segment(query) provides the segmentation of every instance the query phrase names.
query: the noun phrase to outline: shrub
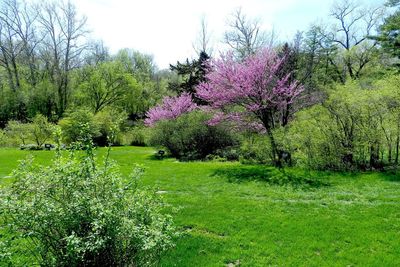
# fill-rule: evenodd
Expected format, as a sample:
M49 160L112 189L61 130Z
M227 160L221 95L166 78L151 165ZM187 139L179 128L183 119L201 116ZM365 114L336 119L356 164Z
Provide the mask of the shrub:
M135 126L130 129L122 134L123 143L124 145L141 146L146 146L147 137L148 133L148 129L142 126Z
M2 146L6 146L7 144L7 136L4 130L0 129L0 147Z
M22 123L18 121L9 121L5 129L6 135L11 139L16 138L22 145L26 145L26 143L29 139L31 135L32 128L32 124L28 123Z
M224 149L236 145L238 141L236 137L232 134L226 126L222 125L213 126L207 125L207 121L210 119L210 115L200 111L195 111L193 112L182 115L176 119L160 121L152 128L149 140L150 145L166 148L172 156L182 160L204 159L208 155L213 154L218 150Z
M90 111L86 109L79 109L79 110L71 112L63 119L59 121L59 125L61 128L63 134L63 138L66 143L70 144L74 142L78 142L82 140L86 136L90 135L94 138L100 136L100 128L99 124L95 121L94 114Z
M85 152L80 152L72 151L70 156L62 156L59 151L52 165L48 167L34 167L31 160L24 161L13 174L14 183L9 187L1 189L0 209L9 231L15 236L23 237L24 241L18 244L28 244L34 256L42 266L151 266L157 264L160 254L171 246L174 233L170 217L160 213L163 206L156 195L137 186L137 180L143 172L143 168L135 168L131 179L123 179L117 171L115 165L107 160L100 166L93 155L92 145L88 141ZM85 157L77 154L85 153Z
M97 123L100 134L93 139L94 143L99 146L107 146L109 141L111 141L113 145L121 145L122 141L120 136L121 130L122 132L123 125L127 117L127 113L118 111L116 110L106 109L97 113L94 117L95 122ZM113 140L108 140L109 136L113 136Z
M241 144L240 151L240 162L247 164L255 164L253 163L262 164L272 164L272 160L271 156L272 152L269 139L268 140L267 136L256 134L248 134L244 139Z

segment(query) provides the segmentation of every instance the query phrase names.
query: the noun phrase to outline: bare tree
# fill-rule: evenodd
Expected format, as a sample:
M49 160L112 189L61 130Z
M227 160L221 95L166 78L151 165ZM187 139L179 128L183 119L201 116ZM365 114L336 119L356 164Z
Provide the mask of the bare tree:
M25 2L24 1L18 2L15 0L9 0L10 15L12 18L13 23L11 24L13 29L20 41L21 47L21 60L29 66L29 72L28 82L33 86L35 86L37 82L37 74L38 68L36 64L36 54L35 50L40 42L40 36L38 36L36 24L38 15L37 11Z
M366 65L371 61L376 44L376 42L369 39L368 38L372 33L382 17L384 10L382 6L365 8L358 4L352 0L342 0L333 4L331 11L331 15L334 20L334 26L332 30L322 33L331 43L335 44L340 48L344 50L343 56L341 59L343 62L343 66L345 69L344 74L348 74L353 79L358 78Z
M79 18L75 7L71 2L63 3L50 2L40 5L39 21L42 27L44 36L43 58L46 63L47 69L53 82L57 88L57 100L58 104L57 108L57 112L59 116L63 114L67 107L69 94L69 78L71 70L79 66L80 62L80 56L82 52L86 47L84 40L85 35L89 32L85 29L86 23L86 17Z
M110 56L108 46L107 48L102 40L94 40L96 41L92 41L88 44L88 48L86 52L85 54L84 52L84 60L86 65L97 65L106 61L110 60Z
M213 51L212 45L210 44L211 40L211 34L209 31L208 25L205 16L202 16L200 23L200 30L197 37L196 42L193 44L193 48L199 56L201 52L206 52L210 57Z
M16 26L19 17L15 17L15 13L18 13L18 8L18 3L14 0L5 0L0 7L0 48L1 54L0 59L0 63L6 70L8 77L10 87L14 92L20 88L20 78L19 69L17 63L17 57L21 54L22 50L22 43L18 37L17 26Z
M269 34L261 29L261 24L259 20L255 19L250 19L245 16L242 12L241 8L238 8L232 15L231 19L228 24L231 30L225 32L224 39L225 43L235 50L240 58L243 58L254 53L259 49L263 47L268 45L272 46L276 36L274 30Z

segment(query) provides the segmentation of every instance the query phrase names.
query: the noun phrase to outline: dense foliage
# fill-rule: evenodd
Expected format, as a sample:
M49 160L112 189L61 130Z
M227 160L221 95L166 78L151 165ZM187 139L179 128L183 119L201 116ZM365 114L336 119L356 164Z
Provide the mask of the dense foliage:
M229 148L237 144L237 137L229 131L229 127L222 125L211 126L206 123L210 119L210 115L200 111L188 113L172 120L163 120L156 124L151 130L149 143L154 146L166 148L171 156L184 160L204 159L207 155L216 154L219 150Z
M15 242L24 237L31 255L35 256L40 266L153 266L158 262L160 254L172 245L173 230L170 217L161 213L163 206L157 196L153 193L138 187L137 182L144 170L137 166L129 178L122 177L108 155L102 164L97 163L91 143L87 140L84 155L72 150L69 155L64 156L57 152L57 156L49 166L34 166L31 160L24 160L12 176L15 182L9 187L1 189L1 198L0 207L2 219L6 221L5 230L14 236Z

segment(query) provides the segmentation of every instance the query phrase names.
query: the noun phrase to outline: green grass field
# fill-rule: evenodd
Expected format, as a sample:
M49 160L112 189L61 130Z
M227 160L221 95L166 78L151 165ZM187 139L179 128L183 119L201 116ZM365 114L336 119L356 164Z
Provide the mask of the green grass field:
M295 169L288 170L284 180L276 178L281 174L278 170L261 166L249 166L236 163L206 162L178 162L173 159L156 160L152 156L154 152L153 148L129 147L112 148L112 158L118 162L122 173L128 175L136 162L146 167L146 172L141 183L159 191L174 212L174 220L177 226L183 233L177 241L177 247L162 257L161 266L234 266L240 262L240 266L400 266L400 177L386 173L343 174L333 173L310 173ZM0 173L1 185L6 186L10 182L8 177L10 173L27 154L32 153L36 158L35 162L45 164L50 161L54 153L49 151L27 152L14 149L0 149ZM100 148L98 155L104 154L105 150Z

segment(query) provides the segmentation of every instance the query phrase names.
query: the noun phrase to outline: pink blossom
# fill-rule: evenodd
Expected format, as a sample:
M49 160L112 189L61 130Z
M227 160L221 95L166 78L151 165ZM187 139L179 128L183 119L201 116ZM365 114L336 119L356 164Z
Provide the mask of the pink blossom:
M206 82L201 83L197 88L197 96L206 101L215 109L224 110L225 118L229 118L238 121L238 117L250 117L257 118L258 123L252 124L258 129L260 124L264 126L264 130L269 131L273 128L274 120L283 109L287 109L299 95L303 91L303 87L299 85L296 81L291 81L291 74L290 73L282 77L279 73L284 62L285 58L280 58L273 50L265 49L241 62L234 59L233 55L229 53L216 60L212 61L210 65L211 70L206 76ZM243 112L232 114L231 110L238 110L231 108L238 105L243 107ZM213 119L212 124L222 119L223 115L219 115L218 118Z
M149 126L153 126L157 122L161 120L175 119L184 113L189 112L197 108L196 104L192 102L192 96L188 93L183 93L182 95L175 97L165 97L160 105L158 105L150 109L146 114L145 124Z

